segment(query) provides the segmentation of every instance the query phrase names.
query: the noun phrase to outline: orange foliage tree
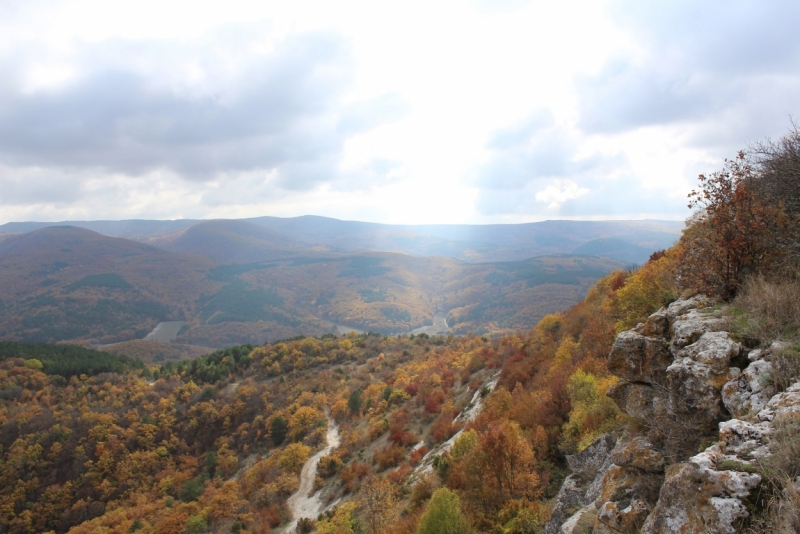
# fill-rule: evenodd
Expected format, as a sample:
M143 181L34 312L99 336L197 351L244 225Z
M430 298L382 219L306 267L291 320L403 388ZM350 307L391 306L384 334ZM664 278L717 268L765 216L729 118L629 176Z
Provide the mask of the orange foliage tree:
M684 285L692 289L728 299L736 295L746 275L767 271L782 254L779 238L788 228L788 220L777 204L767 202L758 192L754 184L758 178L753 167L741 151L735 160L726 160L724 169L708 176L699 175L700 189L689 193L689 207L702 209L684 233L682 240L684 247L680 268L681 279Z

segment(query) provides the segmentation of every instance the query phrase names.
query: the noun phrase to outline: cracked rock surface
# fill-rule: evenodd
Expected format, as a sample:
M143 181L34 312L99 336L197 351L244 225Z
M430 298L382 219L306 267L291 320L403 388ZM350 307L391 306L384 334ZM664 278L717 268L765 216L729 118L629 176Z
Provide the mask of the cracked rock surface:
M675 302L651 315L645 323L618 335L609 356L609 370L621 379L607 392L625 414L640 422L624 432L601 437L587 449L569 458L571 472L560 491L546 534L576 534L590 523L594 533L734 533L741 520L749 516L745 500L761 483L761 476L753 472L753 463L770 455L769 442L774 420L800 412L800 381L780 393L774 388L772 354L785 347L777 343L768 348L749 351L726 332L726 319L708 298L699 296Z

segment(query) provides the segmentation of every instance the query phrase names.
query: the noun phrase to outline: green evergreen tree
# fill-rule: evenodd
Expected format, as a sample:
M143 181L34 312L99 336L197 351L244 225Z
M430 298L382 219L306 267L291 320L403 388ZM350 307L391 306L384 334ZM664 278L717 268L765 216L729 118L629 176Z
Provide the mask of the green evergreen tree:
M270 425L270 434L271 440L275 446L279 446L284 440L286 436L288 425L287 421L281 416L276 416L272 421Z

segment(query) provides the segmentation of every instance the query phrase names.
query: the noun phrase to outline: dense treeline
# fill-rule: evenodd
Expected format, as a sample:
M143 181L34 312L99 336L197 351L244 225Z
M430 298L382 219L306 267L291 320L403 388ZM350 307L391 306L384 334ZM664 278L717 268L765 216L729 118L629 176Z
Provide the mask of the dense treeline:
M324 406L328 406L342 425L343 446L324 464L331 476L341 472L339 491L354 491L373 468L360 451L388 429L388 418L401 424L391 413L404 409L409 421L438 421L440 412L451 413L456 371L452 365L466 366L470 347L489 347L483 339L363 336L308 338L254 348L238 347L213 354L161 375L152 386L134 373L73 376L67 382L54 380L21 358L9 358L0 365L0 389L18 391L0 404L0 444L3 456L0 468L0 523L7 532L88 531L108 529L112 531L179 532L202 525L265 532L287 520L286 498L298 488L298 473L309 453L324 442ZM397 465L416 439L407 427L401 433L404 453L398 456L390 445L384 466ZM237 480L231 479L247 458L249 467ZM288 371L272 376L275 363ZM440 441L453 431L449 427L437 435ZM347 403L356 391L362 402Z
M89 376L93 376L101 373L123 373L130 370L144 369L144 364L139 360L128 356L101 352L74 345L55 345L36 343L0 342L0 361L12 358L20 358L24 360L30 360L34 359L41 363L43 372L50 375L58 375L68 378L84 374Z
M249 355L254 348L252 345L242 345L212 352L202 357L187 361L167 363L154 373L155 379L160 376L167 377L177 375L186 380L192 380L198 384L207 383L216 383L223 379L227 379L231 374L243 372L251 362Z

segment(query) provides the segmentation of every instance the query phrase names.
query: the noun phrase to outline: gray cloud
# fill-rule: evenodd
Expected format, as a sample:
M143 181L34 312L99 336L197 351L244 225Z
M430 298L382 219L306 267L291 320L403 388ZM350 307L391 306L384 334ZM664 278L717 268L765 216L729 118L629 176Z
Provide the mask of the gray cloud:
M682 196L671 197L665 195L661 192L644 188L639 180L632 176L624 176L616 179L595 179L584 181L582 185L590 189L591 193L564 202L557 210L558 216L569 217L575 217L624 216L630 214L654 214L659 217L671 218L688 216L689 212L686 206L686 199Z
M603 172L625 163L624 159L620 156L607 157L600 154L579 157L577 151L577 142L566 130L556 125L551 114L546 111L539 111L520 124L497 132L493 135L486 145L493 155L478 171L475 183L482 189L495 190L519 190L530 184L548 178L567 178L574 179L584 173Z
M627 168L627 160L622 154L608 155L597 153L587 155L578 153L579 140L572 132L556 123L549 111L538 111L517 125L496 132L485 145L491 152L491 158L478 170L475 184L481 189L475 207L481 215L492 216L513 214L544 217L575 216L574 205L587 209L586 217L596 215L598 210L608 215L631 210L629 205L616 205L615 193L609 196L606 177Z
M0 169L0 205L22 205L38 203L53 204L51 203L62 204L77 201L82 197L81 186L82 178L73 173L55 173L44 170L27 170L22 173L18 170L4 167Z
M765 3L738 1L716 1L704 2L680 1L657 4L627 0L615 4L613 17L647 51L645 60L619 58L605 66L598 74L578 80L581 119L580 126L589 133L616 133L647 126L683 123L696 125L712 121L694 141L706 145L719 145L724 151L732 148L716 136L730 136L733 127L737 138L780 134L787 125L786 117L800 109L798 94L800 87L800 36L795 27L800 17L800 3L787 1Z
M482 190L476 204L477 211L486 216L509 215L524 215L545 218L555 218L566 217L571 218L637 216L646 214L669 218L679 217L688 214L684 198L665 197L642 187L640 182L631 176L611 180L601 177L580 179L580 186L590 192L567 200L554 207L536 199L537 187L530 187L520 190Z
M312 34L289 39L278 46L275 53L249 64L233 82L215 93L197 94L165 87L132 68L96 68L71 85L56 91L41 90L27 95L6 81L0 100L0 159L8 166L34 165L76 169L93 169L137 175L160 167L174 171L188 179L205 180L226 172L276 169L278 184L287 189L302 190L334 177L345 134L337 130L336 106L352 75L347 45L338 35ZM114 51L90 49L86 55L108 54L118 59L120 49L147 57L157 52L144 45L105 43Z

